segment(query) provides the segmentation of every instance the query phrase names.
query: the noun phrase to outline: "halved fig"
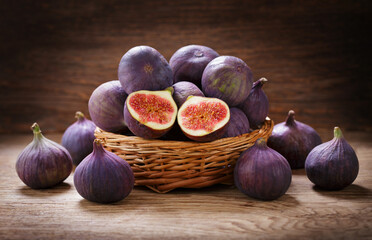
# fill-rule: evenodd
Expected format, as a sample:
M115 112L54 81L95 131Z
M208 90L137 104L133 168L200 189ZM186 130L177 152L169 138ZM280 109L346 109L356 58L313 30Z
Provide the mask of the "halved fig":
M177 115L178 123L181 129L186 136L191 139L197 141L203 142L208 141L212 141L221 138L225 132L228 123L230 118L230 113L228 105L223 101L219 99L215 98L211 98L198 96L190 96L186 101L180 108Z
M169 131L175 122L177 114L177 106L172 97L173 89L174 88L170 87L161 91L156 91L142 90L131 93L127 98L124 108L124 119L130 131L136 135L148 139L159 138Z

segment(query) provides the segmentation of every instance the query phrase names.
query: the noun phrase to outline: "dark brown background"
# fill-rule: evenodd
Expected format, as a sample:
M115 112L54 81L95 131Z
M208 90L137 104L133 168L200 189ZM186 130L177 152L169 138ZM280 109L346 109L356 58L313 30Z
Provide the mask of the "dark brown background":
M168 60L177 49L187 44L202 44L213 48L221 55L234 55L244 60L252 69L256 80L264 75L270 81L264 88L270 100L270 116L276 122L283 121L289 109L296 110L298 120L308 123L317 129L331 129L336 125L349 130L372 130L371 113L372 92L370 66L371 39L367 35L371 29L371 4L365 1L281 1L274 3L267 1L116 1L48 1L21 1L0 1L0 132L29 132L30 125L36 120L45 132L62 131L74 121L74 112L78 110L88 113L87 103L91 93L100 83L117 78L117 67L121 57L127 50L136 45L149 45L159 50Z

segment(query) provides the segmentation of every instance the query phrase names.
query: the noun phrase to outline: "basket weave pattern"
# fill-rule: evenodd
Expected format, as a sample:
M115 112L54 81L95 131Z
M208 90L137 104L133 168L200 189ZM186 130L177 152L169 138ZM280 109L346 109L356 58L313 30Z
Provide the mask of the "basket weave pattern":
M128 136L106 132L98 128L96 129L95 134L96 138L103 140L105 149L109 150L127 161L130 165L134 173L136 186L145 186L159 193L165 193L176 188L198 188L210 186L218 183L233 184L233 171L236 161L242 152L252 146L257 139L261 137L267 139L271 134L274 125L273 121L267 118L263 126L259 129L252 132L235 137L227 138L223 138L215 141L203 143L188 141L150 140L135 136Z

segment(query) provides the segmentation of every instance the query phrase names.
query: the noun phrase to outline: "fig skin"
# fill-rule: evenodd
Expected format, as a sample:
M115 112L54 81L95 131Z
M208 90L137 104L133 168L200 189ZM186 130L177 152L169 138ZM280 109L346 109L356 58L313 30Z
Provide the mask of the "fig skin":
M358 159L352 147L348 143L343 136L340 128L336 127L334 129L334 137L333 139L318 146L313 149L306 158L305 167L306 173L310 181L319 187L328 190L340 190L353 183L357 176L359 171L359 164Z
M267 144L269 147L277 151L285 157L288 161L292 169L297 169L304 168L305 162L307 156L314 147L322 143L321 139L318 133L310 126L298 121L294 119L295 112L292 110L290 110L287 117L286 121L281 123L276 124L273 129L272 134L269 138Z
M96 139L93 144L93 152L84 159L77 167L74 174L74 184L77 191L82 197L90 201L101 203L110 203L122 200L128 196L134 187L134 175L130 166L127 162L116 155L104 149L100 140Z
M172 69L173 73L173 79L174 83L185 81L192 82L201 89L201 81L203 72L208 63L219 55L216 51L208 47L199 45L189 45L183 47L179 49L174 53L170 59L169 63Z
M173 94L173 98L179 108L185 102L189 96L203 96L204 98L204 93L193 83L185 81L181 81L174 84L173 85L174 92Z
M37 123L33 123L32 128L34 135L34 140L19 154L16 164L16 171L20 179L28 186L34 189L40 189L52 187L64 181L70 174L72 170L72 160L68 151L62 146L55 142L50 140L43 136Z
M202 90L206 97L212 97L221 99L227 103L230 107L234 107L240 104L248 97L246 93L251 90L253 82L253 75L251 70L246 63L242 60L236 57L230 56L221 56L212 60L206 67L203 73L202 78Z
M212 98L197 96L190 96L184 104L182 105L177 114L177 122L185 136L192 140L200 142L207 142L216 140L222 138L227 128L230 118L230 110L226 103L222 100L216 98ZM210 101L215 102L219 102L223 104L227 111L226 116L224 119L220 119L219 123L223 122L226 119L228 119L224 124L217 129L214 129L213 131L205 133L205 132L202 134L198 133L199 135L187 133L187 131L190 131L183 127L182 128L183 118L181 115L184 110L183 108L186 108L189 103L194 104L199 103L208 102ZM196 131L191 129L191 132ZM200 131L200 129L196 130Z
M262 88L264 84L268 81L266 78L262 78L257 81L253 83L253 86L247 98L239 107L246 115L249 121L251 129L256 129L260 128L263 123L268 115L269 109L269 103L268 98Z
M234 171L234 181L237 188L242 192L250 197L262 200L274 200L285 194L291 184L292 174L290 166L286 159L279 153L267 146L265 139L259 138L252 147L243 152L238 159Z
M91 153L93 149L92 144L95 138L94 133L96 126L92 121L85 118L84 114L78 111L75 116L77 119L77 121L68 127L64 133L62 137L62 145L67 149L70 154L72 158L73 164L77 166L87 155Z
M131 132L137 136L147 139L152 139L159 138L166 134L169 130L170 131L174 123L167 128L161 129L154 129L142 123L133 117L129 111L127 100L124 106L124 117L126 124ZM162 91L169 91L171 95L173 92L173 88L171 87ZM174 101L175 113L173 114L177 114L177 107L175 102ZM173 101L172 98L169 100Z
M118 77L122 87L128 95L133 92L141 90L162 90L173 85L173 74L171 68L165 58L155 49L149 46L136 46L127 51L123 56L119 64L118 71Z
M113 80L102 84L95 89L92 94L90 98L88 103L89 111L90 116L92 120L97 126L103 130L110 132L117 133L123 133L128 129L125 123L123 113L124 104L127 97L128 96L122 87L118 80Z
M223 137L233 137L241 135L250 132L250 126L248 118L246 116L243 111L238 108L230 108L230 119Z

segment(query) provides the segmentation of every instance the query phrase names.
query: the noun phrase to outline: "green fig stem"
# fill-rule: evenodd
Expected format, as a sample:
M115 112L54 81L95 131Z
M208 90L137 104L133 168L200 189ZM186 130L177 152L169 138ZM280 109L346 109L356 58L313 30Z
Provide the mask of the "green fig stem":
M82 112L78 111L75 113L75 118L79 119L77 120L84 119L85 118L84 114Z
M31 128L33 131L34 135L34 139L38 140L42 138L43 136L40 129L39 125L35 122L31 127Z
M343 136L342 132L340 128L336 126L334 129L334 137L338 139L343 138Z
M286 119L286 125L288 126L292 126L296 124L295 122L294 115L295 117L295 112L292 110L291 109L288 113L288 115Z
M256 141L256 143L257 145L262 147L267 146L266 141L266 139L262 138L258 138Z
M171 86L172 87L168 87L164 90L170 92L170 93L172 96L174 92L174 88Z

